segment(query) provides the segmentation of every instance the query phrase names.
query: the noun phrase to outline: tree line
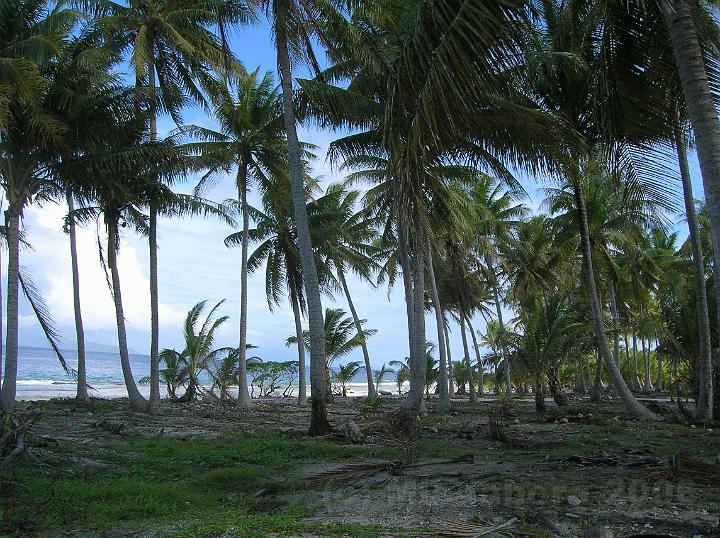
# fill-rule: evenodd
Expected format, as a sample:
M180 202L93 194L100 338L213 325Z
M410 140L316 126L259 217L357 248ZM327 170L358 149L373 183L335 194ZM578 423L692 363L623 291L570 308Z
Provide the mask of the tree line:
M715 353L720 329L720 125L715 107L719 34L712 6L692 0L645 2L590 0L497 2L493 0L250 1L231 0L51 3L38 0L0 0L0 176L7 204L4 234L7 240L6 341L1 399L4 412L12 410L17 372L19 291L34 296L19 272L24 208L53 199L67 202L78 349L78 399L88 398L74 227L93 221L104 224L108 244L98 246L114 299L121 364L131 408L156 414L160 409L160 370L157 241L158 216L213 215L241 228L224 242L241 248L241 305L236 367L239 409L252 407L248 382L248 275L263 267L270 308L288 296L294 312L300 404L306 402L305 351L310 352L311 434L327 433L328 358L338 347L326 329L333 310L322 311L322 295L342 293L351 312L344 328L362 350L370 399L376 391L363 324L350 295L346 277L353 273L373 286L402 284L406 301L409 387L402 418L412 424L429 396L428 330L425 313L432 309L438 356L435 411L446 412L459 379L473 401L485 388L485 365L495 364L507 396L532 384L540 406L545 386L562 406L564 380L571 369L579 386L592 376L592 398L598 400L605 371L613 391L635 418L658 419L633 395L632 388L650 389L650 362L656 367L655 382L693 393L697 417L712 418L719 370ZM129 363L117 256L122 230L128 226L147 237L150 262L150 395L147 401L137 388ZM270 23L280 79L246 70L226 36L264 18ZM339 133L327 154L345 180L322 191L308 172L316 148L297 139L300 121ZM530 213L519 174L547 183L542 211ZM215 181L233 178L238 199L221 205L203 197ZM700 207L692 192L687 148L697 149L706 203ZM217 129L185 124L182 110L198 103L217 121ZM458 323L465 357L451 361L449 321ZM670 225L682 206L690 235L681 246ZM178 195L172 187L200 173L194 195ZM168 115L178 128L160 140L156 125L159 116ZM478 313L488 321L486 334L478 334L471 322ZM248 189L260 192L261 208L248 204ZM299 80L292 73L304 63L311 75Z

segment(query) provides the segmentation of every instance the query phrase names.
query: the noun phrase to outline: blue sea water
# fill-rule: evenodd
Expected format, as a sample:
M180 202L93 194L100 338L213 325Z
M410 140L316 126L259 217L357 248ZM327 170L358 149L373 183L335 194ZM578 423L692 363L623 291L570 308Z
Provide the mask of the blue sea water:
M54 351L47 349L31 347L20 347L18 358L18 381L26 381L59 382L73 380L64 371ZM107 384L123 383L119 353L87 351L86 356L86 365L88 384ZM136 380L150 374L149 355L131 354L130 359L133 376ZM77 368L77 352L73 350L63 350L62 353L70 368Z

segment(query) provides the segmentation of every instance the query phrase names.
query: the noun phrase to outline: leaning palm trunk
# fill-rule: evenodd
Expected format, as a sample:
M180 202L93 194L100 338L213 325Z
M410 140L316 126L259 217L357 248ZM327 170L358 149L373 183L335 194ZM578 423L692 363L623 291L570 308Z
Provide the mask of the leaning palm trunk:
M461 336L464 353L464 359L466 364L469 387L469 399L471 403L475 403L477 400L475 391L473 371L469 353L469 349L467 341L465 325L465 314L461 307L460 314L460 320Z
M66 197L69 213L69 218L68 223L70 243L71 264L73 293L74 316L77 346L77 386L76 399L80 401L88 401L85 345L84 331L81 308L78 261L76 237L76 225L73 213L74 209L74 203L72 193L68 188Z
M298 405L305 405L307 402L306 387L307 384L306 375L305 352L301 314L297 293L292 289L290 293L294 317L298 356L299 384L298 389Z
M478 370L478 395L482 396L484 393L484 370L482 364L481 354L476 335L473 327L469 318L466 319L473 343L473 347L475 352Z
M247 200L247 172L248 168L247 159L244 159L238 169L237 184L240 199L243 222L241 256L241 289L240 312L239 354L238 365L238 394L237 405L238 409L251 409L252 401L248 386L247 375L247 321L248 299L248 262L249 240L249 210Z
M429 279L432 303L435 314L436 327L440 360L438 378L438 402L436 408L436 413L442 414L448 411L450 403L450 398L448 384L448 372L447 368L448 362L445 337L444 334L444 319L436 283L432 256L430 248L428 248L427 257L427 267Z
M583 257L584 272L594 328L600 355L609 371L614 389L620 397L628 412L633 416L637 418L656 420L658 417L637 401L627 386L618 367L611 354L603 325L603 317L600 302L598 297L594 274L592 259L590 238L584 197L579 183L573 180L573 188L576 200L581 239L581 245Z
M5 369L3 378L1 399L2 409L5 413L11 413L15 398L18 360L18 315L19 271L19 249L20 235L19 231L21 210L12 204L7 211L8 217L8 228L7 232L8 238L7 303L7 324Z
M702 176L706 202L709 214L713 250L715 289L720 291L720 125L704 62L703 54L698 37L698 32L693 19L693 6L689 0L673 0L660 2L670 36L689 118L692 124ZM712 414L713 401L711 364L703 364L702 376L707 378L702 383L708 400L701 405ZM720 324L720 293L716 293L718 316L717 324Z
M374 383L367 344L363 337L361 340L361 347L363 355L367 382L368 398L369 400L373 400L377 397ZM344 273L342 269L338 269L338 275L356 328L358 336L361 337L363 333L362 326L350 294L349 288L346 281Z
M144 412L148 410L148 403L140 393L133 377L129 357L126 331L119 272L117 264L118 239L117 230L117 220L115 216L107 215L108 244L107 261L111 274L112 292L115 309L118 338L118 342L122 371L131 409Z
M699 392L695 410L700 417L712 418L713 407L711 330L708 309L702 246L699 236L699 225L696 212L684 137L676 119L674 127L675 143L678 155L683 188L683 193L691 246L694 271L694 287L699 337L700 369ZM662 388L661 370L659 366L658 371L658 391Z
M288 45L288 0L278 0L275 4L275 27L278 63L280 74L283 99L283 107L288 146L289 168L292 196L304 284L306 294L310 337L312 408L310 434L324 434L330 431L324 396L327 384L325 358L324 323L317 271L313 253L306 204L302 165L293 104L292 75Z

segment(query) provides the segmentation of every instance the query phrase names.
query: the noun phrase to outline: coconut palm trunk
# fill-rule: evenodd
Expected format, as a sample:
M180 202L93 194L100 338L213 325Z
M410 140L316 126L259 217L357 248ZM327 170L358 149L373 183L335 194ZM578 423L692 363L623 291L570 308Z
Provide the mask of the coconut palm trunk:
M436 413L442 414L448 411L450 403L450 399L448 383L448 372L447 368L448 362L445 336L444 329L444 318L443 314L435 277L433 261L431 250L428 246L427 259L427 268L430 286L432 304L435 315L439 354L438 393L438 402L436 406Z
M340 280L357 332L359 336L363 334L362 326L351 297L344 273L343 269L338 267L338 276ZM373 400L377 397L374 383L367 344L363 338L361 342L361 349L363 354L367 383L368 399Z
M632 385L635 390L639 390L640 386L638 375L638 371L639 367L637 351L637 335L634 331L632 335L633 345L633 366Z
M446 321L443 313L443 335L446 347L447 356L448 378L448 386L449 398L453 398L455 395L455 388L453 374L453 367L450 343L449 337L449 333Z
M705 198L709 214L713 249L715 289L720 289L720 194L720 124L708 78L702 51L698 37L698 32L693 19L693 4L688 0L672 0L660 2L670 37L678 69L679 77L690 121L694 132L698 158L702 175ZM716 300L718 308L718 319L716 323L720 324L720 293L716 293ZM703 383L706 391L712 383L711 378ZM707 395L712 399L712 389ZM707 375L707 369L703 369L703 375Z
M466 318L463 310L461 308L460 313L460 322L461 336L464 353L464 359L466 364L469 387L469 399L471 403L475 403L477 399L475 391L473 371L471 362L466 334L465 322Z
M711 337L710 321L708 309L702 246L699 236L699 225L696 212L684 135L677 120L674 125L674 134L683 188L684 202L688 225L694 272L694 287L699 337L700 369L699 392L696 404L696 411L698 416L711 419L713 412L713 383ZM662 387L661 371L658 367L658 385Z
M148 410L148 402L140 393L134 380L130 363L121 290L120 277L117 260L118 244L117 217L113 215L106 215L106 220L108 236L107 262L111 273L112 292L115 309L119 351L122 371L131 409L144 412Z
M410 355L412 355L414 328L413 288L412 275L407 246L407 231L398 218L398 241L399 259L403 280L405 298L408 329L408 342Z
M512 394L512 385L511 368L507 348L503 342L501 342L501 356L504 367L504 373L505 395L509 398ZM502 334L504 330L504 325L501 305L499 297L499 292L497 282L493 279L492 285L493 295L500 334ZM493 273L492 265L489 264L490 272Z
M598 351L596 349L595 354L595 371L591 390L590 399L591 402L600 402L601 398L602 382L602 359Z
M248 386L247 373L247 328L248 306L248 266L249 244L249 209L247 199L247 181L248 161L244 158L238 169L237 180L238 195L240 199L243 222L241 253L241 288L240 311L238 378L238 393L237 408L246 410L252 408L252 401Z
M626 409L633 417L651 420L657 420L657 416L637 401L625 383L617 363L613 360L605 332L601 306L598 296L593 267L590 237L585 202L581 187L577 180L573 180L573 188L576 201L584 269L583 273L586 281L586 286L599 353L610 373L614 389L620 397Z
M2 282L2 278L0 278L0 410L2 410L2 391L3 367L3 354L2 335L4 334L3 329L3 318L2 311L3 303ZM2 256L1 258L2 249L0 249L0 267L2 262Z
M148 411L153 414L160 414L159 362L159 299L158 276L157 245L157 205L152 199L149 204L149 229L148 233L149 253L150 312L151 318L150 361L150 390ZM150 90L154 93L156 86L154 63L151 50L148 68ZM157 124L156 113L153 108L150 117L150 141L154 143L157 139Z
M69 230L73 295L74 314L77 348L77 386L76 399L80 401L89 401L87 386L86 359L84 331L81 307L78 261L76 234L76 225L73 213L74 209L74 202L72 193L69 188L66 193L66 197L69 214L68 226Z
M301 314L297 293L295 290L291 290L290 294L294 317L297 344L299 377L298 384L298 405L305 405L307 402L306 385L307 387L306 373L305 352Z
M416 238L413 261L413 291L412 295L413 303L413 324L412 345L410 349L410 388L405 408L410 411L410 415L413 420L420 412L423 405L423 400L426 383L426 368L427 370L425 327L425 266L423 246Z
M6 356L2 387L1 400L3 413L11 413L16 394L16 387L18 360L18 349L19 329L18 324L19 262L20 224L21 211L15 204L11 204L7 211L8 268L7 273L7 313Z
M482 364L482 360L480 350L478 343L476 334L469 318L466 319L468 327L472 340L475 353L478 370L478 395L481 396L484 394L484 370Z
M313 253L306 204L300 148L297 133L293 101L292 74L288 44L288 14L289 6L287 0L277 0L275 4L275 28L278 66L280 72L285 125L287 134L290 181L304 285L306 294L310 337L312 409L310 433L316 435L328 433L330 429L324 396L327 383L325 357L324 323L317 271Z
M620 365L620 351L619 328L619 314L616 299L615 285L611 275L608 275L608 291L613 329L613 358L618 368Z

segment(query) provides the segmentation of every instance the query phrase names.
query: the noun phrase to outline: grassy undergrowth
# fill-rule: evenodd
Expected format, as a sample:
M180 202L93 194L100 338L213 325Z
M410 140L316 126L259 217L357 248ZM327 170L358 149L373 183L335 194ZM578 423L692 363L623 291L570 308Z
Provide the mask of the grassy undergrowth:
M272 493L299 491L302 485L299 474L299 467L316 462L339 462L364 458L398 456L392 450L338 445L314 440L293 440L277 437L242 436L230 434L219 438L205 439L132 438L98 444L56 447L39 452L40 461L25 461L10 470L2 479L2 514L0 534L21 535L53 535L67 531L81 531L87 534L120 526L170 525L174 528L161 534L183 536L215 536L229 531L243 537L250 528L254 537L269 533L294 533L311 530L298 521L308 513L302 506L287 507L276 504ZM353 534L362 536L366 529L356 528ZM348 530L341 525L338 532L348 535ZM331 525L326 530L331 535L334 531Z

